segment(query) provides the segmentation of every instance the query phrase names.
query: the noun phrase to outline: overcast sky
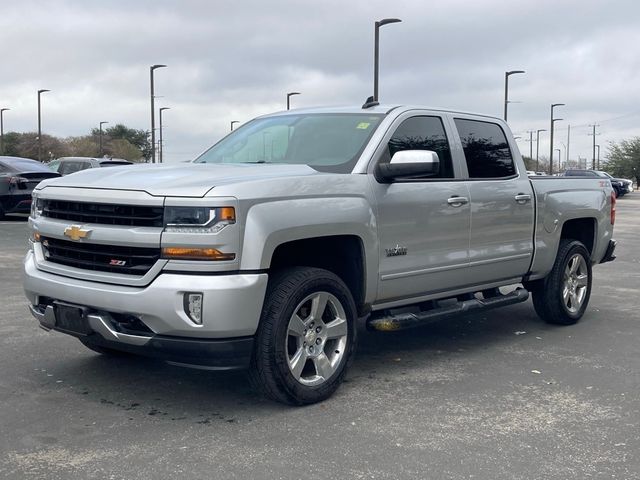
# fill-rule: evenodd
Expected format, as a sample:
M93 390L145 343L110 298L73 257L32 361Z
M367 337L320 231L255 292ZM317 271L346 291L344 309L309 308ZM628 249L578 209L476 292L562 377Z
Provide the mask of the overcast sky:
M590 123L600 123L598 141L605 148L607 142L640 135L640 3L636 0L581 1L415 0L376 1L368 0L326 1L261 0L243 1L173 1L151 0L56 1L0 0L0 107L12 108L5 115L5 131L37 131L37 88L53 90L43 95L43 131L58 136L83 135L103 120L149 130L149 64L165 63L169 67L156 72L156 106L172 107L165 115L165 161L191 159L228 132L230 120L246 121L257 115L285 109L285 92L298 91L303 94L292 98L293 107L362 103L372 92L373 21L386 17L398 17L404 21L381 29L381 103L421 104L502 116L505 70L521 69L527 72L510 78L510 100L509 122L524 155L529 153L528 130L549 128L549 104L566 103L556 113L565 120L557 123L557 149L566 143L567 124L572 124L570 154L591 159ZM548 132L541 134L540 153L549 156Z

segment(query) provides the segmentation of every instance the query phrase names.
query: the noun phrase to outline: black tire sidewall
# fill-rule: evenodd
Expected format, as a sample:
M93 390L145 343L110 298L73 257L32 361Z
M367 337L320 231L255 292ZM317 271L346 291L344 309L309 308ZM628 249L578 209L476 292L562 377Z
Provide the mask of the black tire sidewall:
M558 281L560 286L559 290L557 292L558 300L566 316L577 321L582 317L588 305L590 297L592 285L592 269L590 256L586 248L582 243L576 241L572 242L571 247L562 260L561 267L558 271L559 277ZM562 297L562 290L564 278L564 272L566 269L570 260L575 254L580 254L583 258L586 264L588 277L587 291L580 308L577 312L573 313L569 311Z
M274 379L290 402L296 404L307 404L317 402L329 397L338 387L342 381L348 366L352 362L356 341L356 321L357 317L355 304L349 289L340 278L328 271L315 268L305 268L301 267L282 272L278 275L269 294L274 295L283 287L288 293L287 299L275 310L265 312L272 318L262 320L270 321L274 323L272 343L273 361L272 371L277 378ZM288 366L287 345L287 333L289 321L296 308L304 298L318 291L325 291L336 297L345 310L348 332L346 350L336 371L329 380L317 386L307 386L302 384L295 379ZM293 289L286 286L286 282L290 275L303 278Z
M589 252L583 244L577 240L563 239L560 243L557 257L552 270L546 278L541 289L532 291L534 306L539 316L548 323L560 325L571 325L577 323L583 315L589 303L592 285L592 266ZM587 291L580 309L574 313L569 312L562 297L562 293L564 285L564 272L572 256L578 252L584 259L587 265L588 277Z

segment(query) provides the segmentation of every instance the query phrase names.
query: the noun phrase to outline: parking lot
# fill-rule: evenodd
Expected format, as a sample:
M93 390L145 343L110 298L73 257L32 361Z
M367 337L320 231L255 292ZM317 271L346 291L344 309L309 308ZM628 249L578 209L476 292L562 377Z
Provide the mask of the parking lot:
M252 392L243 374L188 370L138 358L109 358L93 353L69 336L41 331L28 313L21 285L21 264L27 241L27 225L23 217L0 222L0 467L0 478L93 479L172 478L250 478L315 479L338 478L531 479L640 478L640 219L640 194L635 193L619 200L615 237L618 241L617 261L594 268L594 284L589 310L580 324L568 328L546 325L536 317L530 301L477 316L438 323L416 330L388 334L361 332L358 354L345 383L335 396L324 403L302 408L287 407L261 399Z

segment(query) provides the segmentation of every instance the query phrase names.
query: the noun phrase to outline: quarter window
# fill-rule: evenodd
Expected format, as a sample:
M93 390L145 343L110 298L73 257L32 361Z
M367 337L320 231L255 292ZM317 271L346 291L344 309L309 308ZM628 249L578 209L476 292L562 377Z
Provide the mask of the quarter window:
M474 120L454 119L457 128L465 155L469 178L499 178L510 177L516 174L513 158L504 132L498 124Z
M417 116L405 120L397 129L388 143L388 150L383 161L389 161L393 155L399 151L410 150L430 150L436 152L439 158L440 166L439 175L435 178L453 178L454 176L450 149L442 121L439 117L421 116Z

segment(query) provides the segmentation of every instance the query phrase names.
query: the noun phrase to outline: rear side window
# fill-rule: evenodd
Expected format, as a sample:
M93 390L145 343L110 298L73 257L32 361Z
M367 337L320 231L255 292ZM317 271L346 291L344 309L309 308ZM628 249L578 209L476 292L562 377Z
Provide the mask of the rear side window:
M461 140L466 160L467 167L470 178L501 178L514 176L516 172L510 149L504 132L498 124L474 120L454 119Z
M442 121L439 117L421 116L409 118L402 122L393 135L388 144L388 154L384 160L388 162L395 153L399 151L410 150L430 150L437 153L440 161L440 171L437 178L453 178L454 176L450 149Z

